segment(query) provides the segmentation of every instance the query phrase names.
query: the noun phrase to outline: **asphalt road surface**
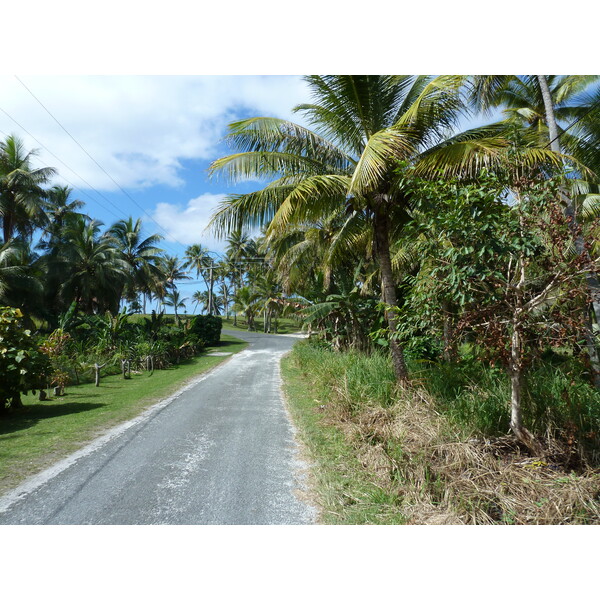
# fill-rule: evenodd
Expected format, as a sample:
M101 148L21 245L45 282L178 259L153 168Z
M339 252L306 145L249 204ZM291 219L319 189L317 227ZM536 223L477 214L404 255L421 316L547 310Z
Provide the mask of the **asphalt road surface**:
M316 509L301 499L307 465L301 460L280 390L279 359L296 341L294 337L235 332L237 336L250 342L250 346L187 388L175 398L163 402L151 412L133 421L52 468L0 499L0 524L309 524L315 521Z

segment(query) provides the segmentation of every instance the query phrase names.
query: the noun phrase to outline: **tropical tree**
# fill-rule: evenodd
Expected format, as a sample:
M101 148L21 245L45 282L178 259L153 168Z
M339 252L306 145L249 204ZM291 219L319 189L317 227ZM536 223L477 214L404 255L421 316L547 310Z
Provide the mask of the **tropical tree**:
M4 242L8 242L17 233L24 236L30 236L35 228L45 223L47 218L44 212L44 192L42 187L56 171L51 167L35 168L31 165L32 157L36 155L36 150L27 152L22 141L18 138L12 135L0 142L0 216L2 220L2 232Z
M315 131L287 121L271 118L253 118L231 124L227 139L238 152L215 161L210 168L212 174L222 173L233 180L258 177L272 180L262 189L252 193L228 196L212 219L213 228L221 235L246 227L269 225L268 233L294 225L318 221L341 209L350 216L359 215L370 229L373 242L373 253L379 268L382 300L387 307L386 317L391 336L390 348L397 380L406 383L408 375L402 347L395 338L397 298L390 254L390 239L410 218L410 198L405 195L397 171L399 161L420 165L421 174L439 174L440 170L450 175L474 176L482 166L497 164L508 143L501 135L502 127L485 127L448 137L448 132L457 128L460 116L466 112L461 98L463 77L395 76L311 76L306 78L314 97L314 103L297 106L295 110L303 114ZM535 159L549 155L539 150Z
M220 294L218 302L220 303L227 319L229 316L229 306L231 301L232 289L224 279L220 283L218 289L219 294Z
M42 286L40 280L32 275L30 267L30 247L21 240L12 239L0 246L0 305L22 308L29 308L36 304L35 300L41 298Z
M173 289L176 285L176 281L190 280L191 278L184 269L182 262L178 257L166 255L160 258L160 270L164 279L164 283L167 289Z
M141 292L144 297L144 313L145 311L145 297L150 291L153 278L158 278L161 274L158 264L159 256L163 251L156 246L163 238L157 233L144 238L142 231L142 220L138 218L134 224L132 217L114 223L107 233L114 241L116 247L121 254L122 259L129 265L129 278L123 290L126 299L133 302Z
M185 301L189 298L181 298L179 291L175 288L172 288L172 290L166 294L162 302L163 306L173 307L174 311L175 318L177 323L179 323L178 309L185 309Z
M250 246L250 237L239 228L231 231L227 239L226 253L224 263L224 268L228 271L233 287L233 296L235 297L239 288L244 285L244 275L247 268L247 264L246 259L248 258ZM237 314L234 310L234 319L233 324L237 326Z
M208 249L200 244L195 244L186 248L183 267L195 269L197 278L199 275L203 280L206 287L209 292L209 299L208 312L212 315L212 293L214 278L214 262L210 255L211 253ZM209 281L207 281L207 272L209 275Z
M206 310L209 304L209 300L208 291L197 290L193 293L192 298L195 305L195 309L197 309L199 305L203 305L202 306L201 312Z
M108 310L117 314L120 298L120 293L128 277L129 266L115 247L112 237L101 235L101 222L81 216L75 218L65 233L65 242L61 250L60 256L64 269L63 282L60 287L60 294L67 307L74 300L80 309L87 313L104 312Z
M248 331L255 331L255 318L260 306L260 296L248 286L243 287L238 289L234 297L234 311L243 313L246 318Z
M43 208L48 218L48 224L41 237L41 241L48 240L48 243L41 246L46 249L55 245L62 236L64 228L69 220L75 215L83 215L78 212L85 204L83 201L71 198L73 190L69 187L56 185L46 191L44 204Z

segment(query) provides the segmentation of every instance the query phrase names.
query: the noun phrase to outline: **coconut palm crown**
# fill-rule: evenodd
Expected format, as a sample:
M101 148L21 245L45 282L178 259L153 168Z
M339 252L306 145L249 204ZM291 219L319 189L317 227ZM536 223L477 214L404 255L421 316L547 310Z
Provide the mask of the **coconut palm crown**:
M393 308L397 303L390 258L390 234L409 217L410 201L398 183L398 166L401 161L417 167L420 174L474 175L482 168L503 161L508 142L501 134L503 126L485 127L451 136L458 127L460 117L467 111L463 96L464 78L455 76L310 76L305 78L313 95L314 102L295 107L313 129L275 118L251 118L231 124L227 140L238 152L216 160L210 167L211 174L221 174L233 181L261 178L267 180L266 186L256 192L231 195L225 199L210 223L217 234L224 235L241 228L268 225L267 235L293 225L315 222L340 209L351 218L363 218L372 230L374 255L379 265L382 300L388 308L386 315L390 332L397 331ZM390 345L395 372L399 381L406 382L408 377L402 349L392 334ZM551 152L540 154L553 160Z

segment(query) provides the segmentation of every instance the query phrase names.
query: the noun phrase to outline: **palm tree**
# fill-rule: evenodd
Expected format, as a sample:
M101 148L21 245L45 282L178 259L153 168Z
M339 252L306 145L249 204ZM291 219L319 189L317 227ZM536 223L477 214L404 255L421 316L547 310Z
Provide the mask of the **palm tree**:
M45 222L46 218L43 208L43 200L44 192L41 186L46 183L56 171L49 167L34 169L31 164L31 158L37 154L36 150L27 152L22 141L18 138L12 135L0 142L0 216L2 220L2 227L3 239L5 243L15 236L15 232L25 236L30 236L35 228Z
M179 291L175 288L172 288L172 290L166 294L164 300L163 298L162 304L165 306L173 307L176 321L179 324L178 308L185 308L185 301L189 298L181 298Z
M129 266L121 256L110 237L101 235L100 230L102 222L78 215L65 231L65 241L60 252L60 258L64 267L63 282L60 287L60 293L66 306L73 301L86 313L110 311L116 314L118 310L121 290L127 279Z
M229 308L230 300L232 292L231 288L223 278L219 286L218 290L220 294L220 301L222 304L226 319L229 317ZM222 263L221 266L222 269Z
M182 267L182 263L178 257L168 255L160 258L160 268L165 280L165 286L170 289L172 289L176 286L176 282L182 280L190 280L191 278Z
M240 229L232 230L227 238L227 244L225 261L226 267L230 273L230 277L233 285L233 295L235 296L239 287L244 285L244 275L246 268L244 261L248 256L250 240L249 236ZM234 310L234 317L233 326L237 325L237 314Z
M208 249L200 244L193 244L186 249L185 254L185 260L183 264L184 268L191 268L195 269L197 278L200 275L207 289L211 289L209 295L212 295L212 274L213 262ZM210 275L211 283L207 282L206 275L206 271L210 271ZM209 301L209 312L211 312L211 306Z
M255 317L260 305L259 304L260 297L258 293L254 292L250 287L244 286L237 291L234 298L234 311L239 312L243 312L246 317L247 323L248 331L255 331Z
M201 303L202 305L202 312L207 308L209 304L209 299L207 290L203 291L198 290L193 293L192 297L194 301L195 307L195 311Z
M48 218L49 223L41 238L43 240L48 239L52 245L52 239L56 240L60 238L64 228L68 221L74 215L82 215L77 211L85 205L83 201L71 198L73 190L67 186L59 186L57 185L47 190L44 205L44 210Z
M30 260L27 256L30 252L30 248L21 240L12 239L0 246L0 305L24 308L32 305L34 300L41 296L42 286L39 280L31 275L29 267Z
M138 218L134 224L132 217L128 219L123 219L115 223L106 234L113 239L116 247L120 251L122 259L128 264L130 277L125 287L125 297L130 301L135 300L140 292L144 295L144 313L145 311L145 299L150 290L152 279L160 276L160 271L157 265L159 255L164 251L156 246L163 238L158 234L153 234L145 238L142 233L142 220Z
M436 172L445 167L460 173L475 173L481 166L495 161L500 143L489 135L498 131L484 128L447 139L448 130L456 126L464 109L461 99L462 77L397 76L311 76L306 78L315 99L314 103L299 106L294 110L304 113L315 132L290 122L272 118L254 118L231 124L227 140L240 152L214 161L210 168L211 174L224 173L234 180L257 177L275 179L260 191L228 197L213 217L212 224L217 233L222 235L244 227L269 225L268 233L293 225L318 221L341 209L348 215L359 214L371 230L375 255L379 267L382 299L386 306L386 317L391 336L390 346L395 373L400 383L409 380L401 344L395 339L397 299L390 255L390 226L405 223L409 217L410 199L403 193L397 172L400 160L418 164L423 156L428 159L424 169Z
M356 265L368 252L369 243L372 243L372 236L365 224L361 214L357 213L348 218L344 214L342 210L336 210L325 218L313 223L302 224L282 231L273 232L263 240L262 245L268 251L267 255L279 277L284 290L288 294L293 292L305 296L313 290L316 279L320 279L322 293L326 295L331 292L335 283L335 275L348 266L354 271Z
M545 93L540 82L540 76L530 75L520 76L512 75L502 76L476 76L471 79L471 99L475 108L488 113L493 108L501 108L508 119L536 132L542 145L548 142L550 125L547 113L547 98L552 99L556 130L553 139L560 133L562 142L566 151L575 156L585 165L586 161L577 156L581 141L578 135L573 135L575 130L566 131L567 125L587 115L594 99L585 91L598 80L599 76L579 75L543 76L549 97L545 98Z

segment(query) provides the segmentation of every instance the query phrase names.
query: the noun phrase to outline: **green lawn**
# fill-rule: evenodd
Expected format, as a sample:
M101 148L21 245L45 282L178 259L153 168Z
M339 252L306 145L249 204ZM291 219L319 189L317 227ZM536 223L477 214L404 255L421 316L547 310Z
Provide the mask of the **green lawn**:
M301 331L301 324L290 318L280 318L278 321L278 333L283 334L296 333ZM237 326L233 326L233 316L226 319L222 316L223 328L224 331L238 331L240 330L247 331L247 323L244 317L237 317ZM255 318L255 324L256 332L263 333L264 321L259 318Z
M133 374L131 380L124 380L120 375L102 377L99 388L91 384L67 387L65 396L46 402L40 402L37 395L23 397L24 407L0 419L0 494L4 493L27 478L82 447L107 429L137 416L145 409L173 393L191 379L224 361L227 357L201 355L168 370L155 370L152 376L145 372ZM239 339L223 334L219 345L208 349L236 353L248 345Z

